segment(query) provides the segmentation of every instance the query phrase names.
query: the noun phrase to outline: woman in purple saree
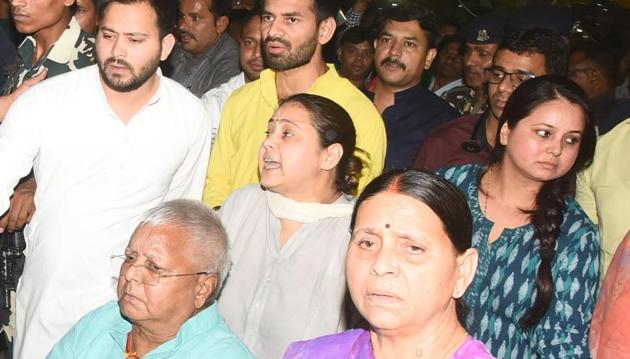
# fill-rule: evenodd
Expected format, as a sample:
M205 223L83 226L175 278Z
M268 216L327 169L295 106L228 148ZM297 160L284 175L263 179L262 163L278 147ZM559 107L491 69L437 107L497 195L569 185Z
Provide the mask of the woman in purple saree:
M487 359L492 357L482 343L470 337L458 319L458 313L464 306L460 299L473 278L476 270L478 256L476 250L471 248L472 222L470 211L465 198L453 185L434 175L419 171L385 173L369 184L356 202L351 222L352 236L346 258L346 270L349 292L358 311L369 324L369 330L358 329L291 344L285 353L284 358L354 358L358 359L415 358Z

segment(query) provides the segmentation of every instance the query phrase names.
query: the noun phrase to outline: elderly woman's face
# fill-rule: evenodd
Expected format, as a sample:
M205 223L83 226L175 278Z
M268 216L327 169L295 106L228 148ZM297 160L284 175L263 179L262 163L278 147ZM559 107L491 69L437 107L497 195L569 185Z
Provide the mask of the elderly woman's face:
M384 191L363 202L359 208L353 234L347 255L346 272L350 292L356 307L373 328L387 330L398 330L406 328L423 327L450 310L454 311L454 296L460 297L465 289L461 279L459 257L451 243L440 219L428 206L409 196Z
M325 160L325 150L321 148L318 134L313 126L310 113L300 104L294 102L290 102L281 106L273 115L267 126L266 139L262 142L259 152L259 168L261 176L261 184L272 191L297 200L304 188L316 188L313 184L323 178L322 164Z
M190 260L191 252L187 237L187 233L179 227L170 225L144 225L136 230L126 250L126 254L134 259L135 266L122 265L118 286L118 295L121 312L135 324L146 322L155 322L166 325L173 323L182 323L193 315L199 306L195 301L196 296L199 292L202 279L196 275L177 277L160 277L157 283L144 283L142 272L147 270L137 267L144 266L157 269L166 274L189 273L195 273L200 271Z

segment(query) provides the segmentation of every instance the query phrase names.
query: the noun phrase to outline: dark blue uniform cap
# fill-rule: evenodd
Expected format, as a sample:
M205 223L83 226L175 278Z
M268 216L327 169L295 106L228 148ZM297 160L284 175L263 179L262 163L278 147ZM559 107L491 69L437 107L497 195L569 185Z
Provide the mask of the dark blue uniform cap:
M472 19L462 27L463 36L466 40L466 42L474 44L495 44L500 42L503 36L504 32L505 16L499 13L488 13Z

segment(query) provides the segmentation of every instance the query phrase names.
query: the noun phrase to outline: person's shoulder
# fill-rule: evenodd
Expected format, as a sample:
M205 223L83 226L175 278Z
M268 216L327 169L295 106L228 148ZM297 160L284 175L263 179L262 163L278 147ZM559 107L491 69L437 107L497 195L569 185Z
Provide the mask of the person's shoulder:
M259 184L252 184L240 188L234 191L229 195L224 204L223 208L229 208L231 203L237 204L241 204L246 203L250 206L262 200L265 196L265 192Z
M221 322L214 327L210 335L201 337L201 347L196 348L200 351L203 351L203 357L219 357L223 359L249 359L254 357L246 345L236 336L221 318ZM211 355L213 353L217 356Z
M58 99L65 96L70 96L78 101L81 101L82 96L87 96L86 88L95 88L94 83L98 77L96 73L96 64L83 68L62 73L52 77L48 77L44 80L36 84L18 98L24 100L28 99L32 96L42 95L49 104L54 104L56 101L50 101L53 97Z
M470 336L451 358L454 359L496 359L488 350L484 343L473 338Z
M248 83L246 83L238 88L229 96L227 101L226 106L229 104L235 106L242 107L240 106L245 106L254 98L258 98L261 94L261 80L257 79Z
M478 114L469 114L454 118L446 123L440 125L430 132L428 138L435 136L442 137L442 136L451 137L447 135L449 135L455 132L463 132L471 134L475 126L481 115L480 113Z
M481 170L485 167L479 164L471 163L470 164L456 165L452 165L441 168L436 171L436 174L443 177L448 180L455 183L455 184L459 184L472 177L476 177Z
M212 99L217 99L221 102L227 100L227 98L239 88L245 85L244 76L243 72L239 73L231 78L226 82L217 87L213 88L209 90L201 97L202 101L212 101Z
M566 224L570 226L569 233L574 233L580 228L589 232L597 233L597 228L589 218L583 209L579 204L575 198L575 197L571 195L566 197L565 202L565 217Z
M613 146L618 143L627 149L630 149L630 140L627 139L630 138L630 117L618 124L612 129L598 139L597 147L595 155L597 158L598 152L605 152L611 150Z
M561 227L562 236L568 240L558 241L558 251L562 251L562 247L567 247L570 251L585 252L591 252L594 254L599 252L599 233L597 228L573 196L566 196L565 201L564 217Z
M85 328L91 331L99 327L108 329L112 324L119 323L122 319L119 306L117 301L113 300L89 312L77 322L76 326Z
M343 107L349 112L358 110L362 111L373 112L380 118L378 112L366 94L359 89L348 80L340 76L334 66L329 65L329 70L316 81L312 88L313 94L319 95L330 99L336 102Z
M311 358L313 359L333 356L340 357L348 357L352 348L359 337L367 332L362 329L354 329L348 331L336 334L328 335L309 340L296 342L291 344L286 351L283 358L285 359L302 358L306 359Z
M181 106L188 107L190 106L202 108L201 100L198 98L187 89L179 83L167 77L162 75L160 78L163 91L165 91L168 96L168 101L171 101L168 106Z
M446 108L449 108L449 111L453 112L458 113L451 105L441 97L419 84L416 87L416 92L419 98L434 106L438 107L442 110L446 111Z
M240 49L239 44L227 33L225 33L221 36L224 36L223 46L226 51L240 53Z
M192 353L188 353L188 351L200 354L204 354L199 358L214 357L219 357L223 359L244 359L255 358L247 347L229 327L223 318L218 312L215 304L211 307L206 309L201 313L203 321L199 323L201 330L193 331L192 337L186 339L186 344L188 357L195 357Z
M224 33L216 44L215 43L216 48L210 48L206 55L213 65L218 70L224 71L226 66L229 66L240 69L239 62L240 52L240 48L238 44L228 33ZM220 64L223 68L217 68Z

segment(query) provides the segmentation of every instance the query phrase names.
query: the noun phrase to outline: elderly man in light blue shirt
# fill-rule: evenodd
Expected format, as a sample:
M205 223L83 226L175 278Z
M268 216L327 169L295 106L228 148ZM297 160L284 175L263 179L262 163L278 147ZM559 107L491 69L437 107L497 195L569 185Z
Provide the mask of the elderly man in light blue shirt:
M214 299L218 292L229 262L227 236L219 220L211 210L200 202L182 199L164 203L148 211L134 232L124 254L112 256L112 266L120 266L120 275L118 281L118 302L112 301L87 314L55 345L47 358L51 359L110 358L150 359L154 358L191 359L199 358L244 359L254 358L249 350L232 332L217 311Z

